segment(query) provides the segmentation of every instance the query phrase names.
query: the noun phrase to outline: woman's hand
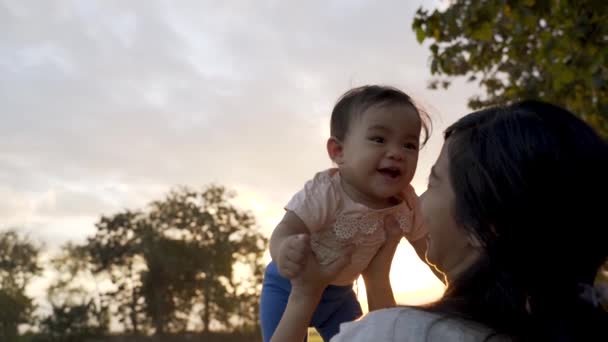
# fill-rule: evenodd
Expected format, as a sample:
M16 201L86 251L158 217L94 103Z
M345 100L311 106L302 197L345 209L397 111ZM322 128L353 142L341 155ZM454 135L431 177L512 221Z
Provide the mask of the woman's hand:
M330 264L324 265L319 264L318 260L312 252L310 245L310 238L308 234L297 235L291 246L296 252L305 256L305 262L301 270L295 277L291 279L292 288L285 311L271 339L272 342L302 341L306 335L308 325L326 287L339 273L344 267L350 263L350 258L353 251L353 246L348 247L345 254Z
M302 265L302 269L298 275L291 279L292 288L292 292L296 291L302 294L307 294L314 295L322 292L327 286L350 262L351 255L354 250L354 246L347 246L342 256L329 264L321 265L311 250L310 241L310 236L305 234L297 236L296 240L292 243L298 254L305 256L305 261Z

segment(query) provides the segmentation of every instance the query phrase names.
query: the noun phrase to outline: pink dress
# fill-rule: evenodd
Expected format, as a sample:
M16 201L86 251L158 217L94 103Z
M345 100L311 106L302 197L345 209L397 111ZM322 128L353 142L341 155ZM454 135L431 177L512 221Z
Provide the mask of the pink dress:
M356 247L349 264L331 284L336 285L349 285L359 276L385 241L384 220L386 216L393 215L400 225L405 237L411 242L426 236L427 232L421 220L418 205L418 198L410 184L400 195L401 202L394 206L382 209L373 209L352 200L344 191L341 185L338 169L332 168L316 174L312 180L308 181L303 189L293 196L285 208L294 213L305 223L311 234L311 247L321 264L330 263L342 255L346 246L354 244Z

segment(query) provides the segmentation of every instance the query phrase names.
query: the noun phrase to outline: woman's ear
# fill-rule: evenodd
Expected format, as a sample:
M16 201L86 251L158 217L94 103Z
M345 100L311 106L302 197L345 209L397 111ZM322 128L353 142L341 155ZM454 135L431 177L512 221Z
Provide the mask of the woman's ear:
M327 151L330 158L333 162L339 165L343 163L343 147L342 143L338 139L334 137L330 137L327 142Z

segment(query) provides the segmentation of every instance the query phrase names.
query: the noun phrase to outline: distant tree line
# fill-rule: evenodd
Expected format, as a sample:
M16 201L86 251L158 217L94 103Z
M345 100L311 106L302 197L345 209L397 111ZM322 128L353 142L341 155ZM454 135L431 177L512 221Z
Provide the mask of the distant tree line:
M43 268L40 256L42 248L14 231L2 231L0 235L0 341L80 341L109 334L111 327L119 326L123 334L164 336L189 332L204 333L219 331L256 335L258 328L258 299L263 273L262 257L268 241L258 230L253 215L238 209L229 202L235 195L222 186L211 185L199 192L184 186L171 191L164 199L152 202L145 208L137 210L126 210L107 216L102 216L96 224L96 233L81 244L67 243L46 268L56 273L46 294L52 311L40 317L34 316L35 302L26 295L25 288L35 276L41 275ZM30 328L29 338L19 337L19 326Z

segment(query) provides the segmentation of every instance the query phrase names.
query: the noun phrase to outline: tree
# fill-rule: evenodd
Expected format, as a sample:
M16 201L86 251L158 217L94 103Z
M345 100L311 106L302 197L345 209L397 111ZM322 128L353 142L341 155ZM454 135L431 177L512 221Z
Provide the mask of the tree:
M431 41L431 74L445 77L433 79L429 85L432 89L449 87L452 76L468 76L468 82L477 81L486 93L485 97L475 96L469 99L469 106L474 109L497 104L504 104L523 99L540 99L566 107L582 117L602 135L608 139L608 24L608 7L603 0L494 0L486 1L452 0L446 10L429 11L419 8L414 18L412 26L420 43L427 39Z
M47 290L47 296L52 308L52 313L40 321L40 340L49 341L82 341L92 337L99 336L107 332L109 328L108 301L101 295L99 290L92 291L84 286L94 284L99 280L93 273L90 257L83 247L69 243L64 246L59 254L51 260L52 267L57 271L57 275Z
M239 303L247 302L253 305L251 293L258 291L261 271L260 261L267 241L255 227L255 220L251 214L239 210L230 203L233 194L221 186L211 186L201 191L195 191L185 187L173 190L162 200L152 202L145 210L133 211L128 210L111 216L103 216L96 225L97 233L87 241L86 245L96 272L106 272L117 289L112 294L118 308L117 315L136 332L148 322L153 326L156 334L185 330L193 314L200 316L204 332L208 331L213 320L229 328L235 315L240 315L237 310ZM237 263L250 267L251 273L245 282L236 278L233 269ZM247 314L244 319L250 324L255 315Z
M34 303L25 293L25 289L31 279L41 271L38 260L38 256L40 248L25 238L21 237L14 231L5 231L0 233L0 308L0 340L5 341L11 341L16 339L19 325L25 323L29 323L32 321L31 314L34 309Z
M59 342L75 342L84 341L93 337L98 337L107 332L108 325L106 308L100 308L93 300L80 304L72 304L52 305L52 314L46 317L41 321L40 328L40 333L37 340L48 342L48 341Z
M146 242L145 238L152 230L147 221L143 212L126 210L111 216L102 216L96 226L97 230L95 235L89 239L84 248L90 256L94 274L106 274L115 288L107 294L112 301L112 313L123 326L126 331L136 334L148 331L151 325L150 320L145 311L145 300L142 290L141 274L146 268L146 263L143 256L143 250Z
M181 274L181 284L189 284L185 291L194 290L194 293L186 292L187 296L193 295L191 304L202 304L200 314L204 332L209 331L211 321L215 320L226 326L231 326L230 319L237 313L243 321L241 324L252 324L251 320L256 318L257 307L250 293L259 293L260 277L263 268L260 262L262 255L266 248L267 241L255 228L255 219L251 214L239 210L230 203L235 194L220 186L211 186L199 193L184 187L171 192L164 201L153 202L150 218L158 224L166 227L165 234L182 238L188 245L183 251L190 254L188 263L180 266L188 271ZM250 275L249 282L236 281L233 271L236 263L250 267ZM242 315L238 310L241 303L247 303L254 311L253 315Z

